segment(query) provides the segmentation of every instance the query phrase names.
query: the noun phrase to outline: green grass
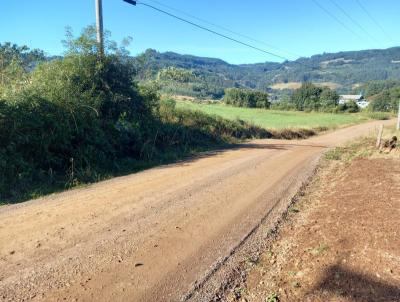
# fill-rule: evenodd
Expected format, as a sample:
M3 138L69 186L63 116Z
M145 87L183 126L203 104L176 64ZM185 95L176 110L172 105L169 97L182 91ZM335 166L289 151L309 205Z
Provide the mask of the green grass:
M202 104L185 101L177 101L177 108L182 108L201 111L208 114L217 115L230 120L240 119L251 123L255 125L269 129L298 128L313 128L322 127L335 128L339 126L359 123L370 119L372 118L362 113L352 114L344 114L316 113L314 112L310 113L290 111L279 111L260 109L241 108L229 106L222 104Z

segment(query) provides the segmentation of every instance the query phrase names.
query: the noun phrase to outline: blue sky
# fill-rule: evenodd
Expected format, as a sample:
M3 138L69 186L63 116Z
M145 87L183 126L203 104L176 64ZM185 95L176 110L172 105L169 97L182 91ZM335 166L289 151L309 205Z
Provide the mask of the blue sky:
M355 50L375 48L386 48L400 45L400 36L398 32L400 28L400 0L359 0L383 28L386 34L367 16L354 0L333 0L338 4L367 31L368 36L329 0L316 0L355 33L348 31L323 11L311 0L201 0L156 0L160 2L233 30L274 46L280 50L235 36L220 29L216 30L293 60L297 57L293 54L308 56L324 52L335 52L345 50ZM174 51L178 53L220 58L232 63L250 63L270 61L279 61L279 59L220 38L178 21L143 6L132 7L121 0L103 0L104 16L104 27L112 32L112 39L119 41L130 35L134 40L129 48L132 54L137 54L149 48L153 48L159 51ZM49 54L61 54L63 50L61 42L64 36L66 26L71 26L76 34L85 26L95 22L94 0L1 0L0 5L0 42L8 41L20 44L25 44L32 48L41 48ZM152 0L142 1L163 8ZM201 24L211 28L209 24Z

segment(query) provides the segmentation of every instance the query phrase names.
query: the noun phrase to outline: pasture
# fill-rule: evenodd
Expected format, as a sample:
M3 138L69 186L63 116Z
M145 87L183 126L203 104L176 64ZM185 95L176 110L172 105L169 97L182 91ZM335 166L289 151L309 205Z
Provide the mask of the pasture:
M338 114L314 112L283 111L279 111L263 109L241 108L220 104L212 104L206 103L204 104L187 101L177 101L176 108L181 108L200 111L212 115L216 115L231 120L240 119L258 126L268 129L299 128L313 128L322 127L335 128L340 126L354 124L366 121L371 119L368 115L363 113L349 114L342 113Z

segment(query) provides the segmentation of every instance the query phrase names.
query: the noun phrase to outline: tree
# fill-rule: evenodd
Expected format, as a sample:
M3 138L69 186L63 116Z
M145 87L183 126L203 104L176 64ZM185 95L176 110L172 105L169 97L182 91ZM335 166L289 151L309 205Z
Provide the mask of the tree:
M327 87L325 87L321 93L320 98L321 109L327 111L325 110L330 110L336 108L338 105L340 96L339 95L337 92Z
M320 96L322 92L322 88L320 88L309 82L304 82L302 86L293 93L291 97L291 101L295 106L297 110L302 111L309 110L307 111L314 110L318 110L320 107Z
M225 90L224 103L239 107L256 108L270 108L271 103L269 102L268 95L266 92L259 91L239 88L230 88Z
M36 49L30 50L26 45L20 46L7 42L3 44L0 43L0 97L5 98L15 94L21 90L28 81L29 76L28 72L39 62L44 60L44 52Z

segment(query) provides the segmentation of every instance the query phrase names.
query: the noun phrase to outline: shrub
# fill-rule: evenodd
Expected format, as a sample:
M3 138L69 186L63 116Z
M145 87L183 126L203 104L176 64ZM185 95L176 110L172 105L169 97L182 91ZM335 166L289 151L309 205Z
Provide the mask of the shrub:
M356 102L354 101L349 101L347 102L339 105L338 109L342 112L352 113L356 113L360 111L360 109Z

